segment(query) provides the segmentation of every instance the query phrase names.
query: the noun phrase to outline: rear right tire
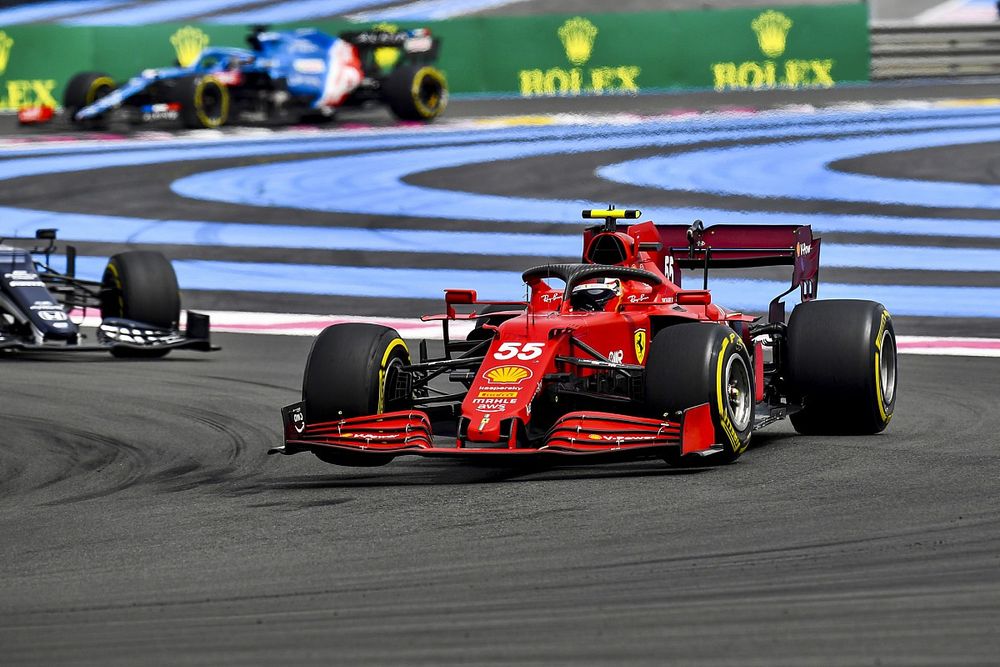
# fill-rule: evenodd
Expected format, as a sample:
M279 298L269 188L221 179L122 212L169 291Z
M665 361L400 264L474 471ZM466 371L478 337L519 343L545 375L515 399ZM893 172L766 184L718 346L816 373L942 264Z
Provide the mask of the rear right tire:
M401 120L418 121L431 121L444 111L448 98L447 84L443 74L432 66L419 66L405 65L396 68L385 80L382 87L383 98L389 106L394 115Z
M215 77L202 75L182 78L177 80L173 95L175 100L181 105L180 118L184 127L192 129L214 129L225 125L229 118L231 99L228 88Z

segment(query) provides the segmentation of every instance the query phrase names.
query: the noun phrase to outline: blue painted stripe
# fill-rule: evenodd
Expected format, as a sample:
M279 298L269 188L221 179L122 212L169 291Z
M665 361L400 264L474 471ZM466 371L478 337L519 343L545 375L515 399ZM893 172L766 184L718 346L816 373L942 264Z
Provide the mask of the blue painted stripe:
M440 20L517 3L525 0L422 0L404 5L352 15L350 19L360 22L395 20Z
M30 211L0 207L0 237L31 238L38 228L58 227L60 238L67 241L127 244L151 244L254 248L318 249L324 250L506 256L542 256L561 261L579 257L582 251L581 236L495 232L463 232L420 230L312 227L303 226L183 221ZM1000 271L1000 249L944 248L920 246L882 246L829 243L822 247L822 265L829 267L953 271Z
M384 4L391 0L298 0L298 1L274 3L269 5L234 13L222 14L210 18L209 22L230 24L237 23L282 23L337 16L357 10Z
M181 289L218 291L223 290L336 296L441 299L446 288L474 288L486 300L523 299L524 291L519 272L409 269L308 265L279 265L275 264L189 260L173 261ZM822 298L858 298L882 302L895 316L1000 317L1000 288L879 285L820 284ZM715 301L727 307L751 312L764 310L769 300L787 288L786 282L724 279L713 279L710 284ZM82 278L100 279L107 259L94 257L78 257L78 272Z
M361 215L416 216L486 221L519 220L543 223L579 224L579 210L607 204L593 200L567 200L518 198L434 189L407 184L402 180L410 174L429 170L564 151L564 141L523 143L413 149L235 168L197 174L174 182L171 187L180 196L255 206L273 206ZM700 218L712 223L731 222L770 224L814 224L819 231L1000 237L1000 222L901 218L853 215L774 213L687 208L644 207L644 216L659 222L683 222ZM624 139L605 141L597 139L573 142L581 150L604 150L630 142Z
M38 228L58 227L60 239L69 241L132 244L165 244L226 247L308 249L381 252L402 252L507 256L542 256L558 258L578 257L582 251L580 236L496 232L482 233L423 230L351 228L164 220L85 214L71 214L0 207L0 237L31 238Z
M64 20L65 24L94 26L107 25L141 25L160 22L180 21L190 17L252 4L252 0L160 0L152 2L145 2L128 7Z
M711 193L724 195L901 204L932 207L958 206L991 209L1000 208L1000 186L898 179L840 172L827 167L832 162L873 154L933 147L1000 141L1000 128L923 132L904 135L799 141L757 146L744 146L686 152L678 155L649 158L610 165L599 169L598 175L609 180L638 186Z
M0 26L8 26L27 23L51 21L85 12L98 10L128 4L132 0L59 0L61 1L25 4L0 10Z

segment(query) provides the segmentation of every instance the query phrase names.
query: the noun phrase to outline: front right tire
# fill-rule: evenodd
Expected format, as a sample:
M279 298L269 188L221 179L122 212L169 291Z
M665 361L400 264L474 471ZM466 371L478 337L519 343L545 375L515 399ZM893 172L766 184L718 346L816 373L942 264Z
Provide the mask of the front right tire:
M67 84L63 96L63 107L67 116L72 124L82 129L89 128L97 129L104 125L105 119L103 115L92 119L79 121L74 118L77 112L114 91L116 87L114 80L108 75L102 72L82 72L73 76Z
M410 362L409 351L404 341L394 329L378 325L363 323L346 323L332 325L323 330L315 340L309 354L303 378L302 394L307 420L311 423L330 422L345 418L378 414L407 408L406 401L397 399L392 392L399 369ZM387 464L394 457L368 453L362 454L319 447L313 450L317 457L328 463L351 466L375 466Z

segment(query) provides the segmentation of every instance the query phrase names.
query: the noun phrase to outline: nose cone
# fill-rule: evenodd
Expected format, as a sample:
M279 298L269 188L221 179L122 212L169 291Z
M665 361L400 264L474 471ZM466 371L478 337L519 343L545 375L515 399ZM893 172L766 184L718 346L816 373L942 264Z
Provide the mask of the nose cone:
M526 365L514 364L497 364L492 367L482 370L476 382L470 390L463 404L463 412L469 419L468 439L472 441L485 442L499 442L501 438L501 421L517 416L523 422L527 422L528 408L537 388L536 373Z

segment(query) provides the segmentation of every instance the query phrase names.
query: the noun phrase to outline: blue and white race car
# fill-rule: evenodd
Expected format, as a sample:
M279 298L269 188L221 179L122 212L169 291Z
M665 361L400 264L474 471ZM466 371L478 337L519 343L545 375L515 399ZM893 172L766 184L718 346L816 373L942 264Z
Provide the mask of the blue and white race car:
M447 103L447 85L444 75L434 66L440 43L425 28L396 32L374 31L355 32L332 36L311 28L279 33L257 27L248 38L249 48L206 47L191 66L146 70L120 87L106 73L86 72L73 76L64 92L64 113L79 127L99 127L121 109L135 123L158 120L178 120L188 128L215 128L237 121L294 122L331 117L339 107L357 107L371 102L386 104L400 120L429 121L440 115Z

